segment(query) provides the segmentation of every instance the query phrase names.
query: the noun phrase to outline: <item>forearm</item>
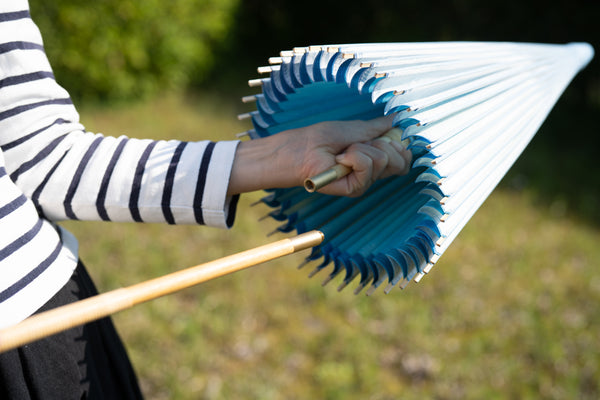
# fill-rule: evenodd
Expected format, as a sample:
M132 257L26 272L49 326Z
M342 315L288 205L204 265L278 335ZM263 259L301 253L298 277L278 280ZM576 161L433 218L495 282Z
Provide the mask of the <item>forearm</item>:
M229 182L228 195L239 194L263 189L272 188L292 187L302 183L298 166L300 162L298 155L291 154L287 149L283 136L275 135L268 137L249 141L241 142L236 151Z

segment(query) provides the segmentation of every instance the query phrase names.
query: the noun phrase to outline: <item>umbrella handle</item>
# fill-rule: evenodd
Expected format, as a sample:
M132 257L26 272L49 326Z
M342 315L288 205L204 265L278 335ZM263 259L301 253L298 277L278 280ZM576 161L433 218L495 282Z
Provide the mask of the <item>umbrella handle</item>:
M335 166L309 178L304 181L304 186L307 192L312 193L325 186L337 180L338 180L352 172L352 168L346 166L341 164L336 164Z
M281 240L228 256L127 287L121 288L31 316L19 324L0 330L0 353L51 335L101 318L136 305L249 267L319 245L324 239L323 233L315 230L294 237Z
M305 190L311 193L349 174L352 170L351 168L337 163L335 166L318 174L308 178L304 182ZM392 128L378 139L389 141L395 141L401 143L406 147L409 143L409 139L402 140L402 130L398 128Z

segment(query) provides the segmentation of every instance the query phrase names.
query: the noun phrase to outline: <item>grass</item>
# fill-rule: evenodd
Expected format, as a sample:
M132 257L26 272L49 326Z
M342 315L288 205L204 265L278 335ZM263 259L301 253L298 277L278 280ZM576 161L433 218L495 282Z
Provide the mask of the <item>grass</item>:
M557 211L553 204L540 204L528 188L517 191L505 185L493 193L427 277L403 291L354 296L351 289L336 293L336 281L323 289L318 276L309 281L306 270L297 271L302 255L292 256L199 285L113 316L129 351L144 392L148 399L459 399L574 399L592 399L600 397L600 273L599 228ZM265 235L275 226L268 221L257 222L268 209L249 205L262 196L261 192L242 196L234 229L226 231L208 227L72 222L63 223L80 239L80 254L102 292L128 285L269 242ZM172 96L127 108L83 108L82 120L90 131L138 137L224 140L248 128L234 118L239 111L234 103L203 96Z

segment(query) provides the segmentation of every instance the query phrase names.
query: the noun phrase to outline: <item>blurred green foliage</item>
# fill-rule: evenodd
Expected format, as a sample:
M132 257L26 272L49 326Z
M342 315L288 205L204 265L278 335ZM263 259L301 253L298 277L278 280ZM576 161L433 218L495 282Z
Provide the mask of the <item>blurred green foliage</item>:
M596 29L596 20L600 12L600 3L583 0L532 1L515 3L496 0L483 2L475 0L435 0L408 3L395 0L367 0L341 3L330 0L313 0L272 2L267 0L178 0L167 1L149 0L104 0L89 2L70 0L30 0L32 15L43 33L47 52L58 79L75 98L114 99L131 98L169 88L183 88L207 83L208 74L216 85L239 87L268 57L295 46L334 43L470 40L487 41L522 41L560 43L585 40L598 49L600 45L600 30ZM573 83L569 101L600 108L600 63L594 60Z
M51 1L31 0L30 5L33 17L43 33L46 49L57 78L76 99L130 99L156 93L160 90L184 87L203 78L214 65L213 48L223 40L230 25L238 0L171 0L167 1L149 0L135 0L131 1L107 0L84 2L73 0L55 0Z

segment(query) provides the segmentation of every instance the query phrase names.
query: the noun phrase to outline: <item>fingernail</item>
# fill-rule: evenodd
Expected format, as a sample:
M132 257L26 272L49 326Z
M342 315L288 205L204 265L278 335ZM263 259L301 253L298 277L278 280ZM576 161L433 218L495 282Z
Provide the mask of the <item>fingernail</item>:
M341 153L343 154L336 155L335 159L336 163L342 163L345 159L346 158L345 153Z

